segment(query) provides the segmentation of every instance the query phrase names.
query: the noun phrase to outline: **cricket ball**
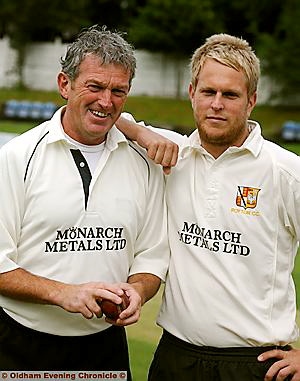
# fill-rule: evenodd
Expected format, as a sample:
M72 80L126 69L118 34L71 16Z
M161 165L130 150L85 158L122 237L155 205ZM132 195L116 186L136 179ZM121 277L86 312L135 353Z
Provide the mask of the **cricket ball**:
M108 318L112 320L117 320L121 312L127 308L130 302L128 297L125 293L121 296L122 301L119 305L109 300L103 299L101 300L99 304L104 315Z

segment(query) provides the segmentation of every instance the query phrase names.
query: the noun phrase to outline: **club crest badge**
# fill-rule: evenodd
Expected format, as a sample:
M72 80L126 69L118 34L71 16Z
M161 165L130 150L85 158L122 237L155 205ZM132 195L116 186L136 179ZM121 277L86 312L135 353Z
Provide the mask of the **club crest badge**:
M258 194L260 190L260 188L256 188L243 186L238 186L236 198L236 205L245 209L253 209L257 206Z

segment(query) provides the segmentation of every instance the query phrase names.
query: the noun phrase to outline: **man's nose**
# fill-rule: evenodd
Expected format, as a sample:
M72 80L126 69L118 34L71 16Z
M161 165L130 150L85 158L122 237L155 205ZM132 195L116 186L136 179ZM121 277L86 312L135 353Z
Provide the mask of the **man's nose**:
M99 94L98 98L98 102L103 108L107 108L111 107L112 103L112 95L111 90L107 89L102 89Z
M222 96L222 94L220 93L216 93L216 95L214 97L212 101L212 105L211 105L214 110L222 110L224 107Z

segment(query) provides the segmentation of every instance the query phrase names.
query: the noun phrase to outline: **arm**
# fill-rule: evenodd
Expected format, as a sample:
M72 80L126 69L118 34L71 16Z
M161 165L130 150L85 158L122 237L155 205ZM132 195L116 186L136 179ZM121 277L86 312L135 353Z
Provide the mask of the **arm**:
M258 361L265 361L269 359L278 359L269 369L265 376L264 381L270 381L274 380L279 381L287 380L288 379L294 381L300 381L300 349L293 349L286 351L276 349L269 351L265 352L258 357Z
M0 274L0 293L5 296L16 299L35 303L56 305L64 309L69 312L76 313L81 313L85 318L90 319L94 315L101 317L102 313L97 301L103 298L109 299L118 304L121 300L118 295L122 295L125 291L121 284L109 284L98 282L93 282L81 284L68 284L37 276L21 268L18 268L14 270Z
M280 381L285 380L300 381L300 349L292 349L285 351L278 349L268 351L261 354L257 359L262 362L269 360L269 359L275 361L270 367L266 373L264 381L269 381L273 380ZM299 214L300 206L299 202L300 198L298 174L300 170L300 162L298 157L293 158L290 156L291 159L289 163L290 172L289 179L285 175L286 171L282 171L280 178L281 188L281 197L282 197L288 218L295 230L294 233L299 242L300 236L300 216ZM286 185L288 181L289 186ZM294 241L295 237L292 238Z
M161 283L161 279L158 277L152 274L142 273L138 274L135 274L129 277L128 282L128 283L132 285L139 294L141 298L141 305L143 305L155 295L158 291Z
M120 314L120 318L116 321L112 321L108 320L112 324L123 326L131 324L137 322L139 318L141 313L141 309L144 304L156 294L159 289L161 283L161 279L153 274L147 273L139 273L133 275L128 278L128 286L126 289L126 293L130 300L130 304L127 309Z
M178 145L170 140L159 134L139 124L129 120L122 116L121 115L116 124L117 128L128 138L137 142L139 145L147 150L148 157L154 161L154 162L163 166L165 174L169 174L172 167L176 165L178 156Z

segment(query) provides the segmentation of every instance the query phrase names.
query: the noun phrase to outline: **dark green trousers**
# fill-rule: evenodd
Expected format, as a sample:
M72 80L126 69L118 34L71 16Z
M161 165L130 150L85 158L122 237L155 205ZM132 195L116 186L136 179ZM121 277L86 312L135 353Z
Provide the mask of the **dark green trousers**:
M265 351L276 347L263 347L247 348L241 347L227 348L201 347L187 343L164 331L161 339L159 343L149 370L148 381L263 381L266 373L269 368L276 360L269 360L262 363L257 360L257 356ZM288 350L290 346L280 347L280 349Z
M94 334L82 336L59 336L36 331L23 326L10 317L0 307L0 371L7 370L37 371L48 370L75 371L79 370L96 371L127 371L127 381L131 380L128 348L125 329L121 327L112 326L105 330Z

